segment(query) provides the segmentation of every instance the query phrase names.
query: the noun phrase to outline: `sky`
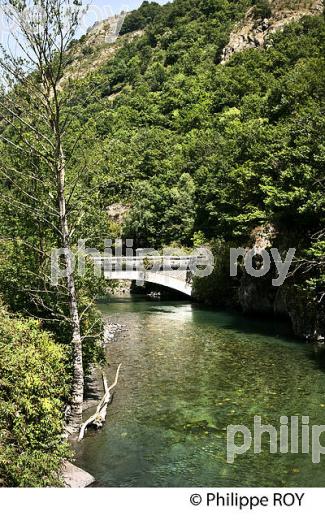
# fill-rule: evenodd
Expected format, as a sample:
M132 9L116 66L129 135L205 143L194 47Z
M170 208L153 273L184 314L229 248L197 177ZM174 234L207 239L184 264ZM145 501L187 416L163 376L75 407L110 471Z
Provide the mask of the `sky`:
M96 4L95 5L100 7L103 6L109 6L114 13L118 13L122 10L131 10L135 9L141 5L143 0L94 0L90 3ZM155 0L157 3L162 4L167 3L167 0Z
M89 4L89 9L84 22L88 27L93 25L97 21L103 20L114 14L120 13L122 10L126 11L130 11L136 9L142 4L143 0L85 0L85 4ZM154 0L160 4L165 4L169 0Z
M122 10L127 11L134 10L142 4L143 0L83 0L83 4L89 6L87 13L83 15L80 21L79 29L76 34L77 38L86 33L87 29L93 26L95 22L101 21L115 14L119 14ZM12 34L16 31L14 25L8 24L1 8L0 10L0 42L4 47L8 49L10 48L12 53L16 55L20 53L12 38ZM165 4L169 0L154 0L160 4Z

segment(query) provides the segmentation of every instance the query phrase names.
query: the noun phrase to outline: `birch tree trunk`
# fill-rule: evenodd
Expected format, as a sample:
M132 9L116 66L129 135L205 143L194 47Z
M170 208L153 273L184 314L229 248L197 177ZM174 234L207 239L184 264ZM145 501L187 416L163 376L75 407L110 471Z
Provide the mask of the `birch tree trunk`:
M73 378L71 402L71 409L70 424L72 428L78 428L82 420L82 412L84 388L84 378L83 361L82 344L80 320L75 284L70 246L70 235L69 226L66 209L65 186L65 158L60 139L60 133L57 136L58 163L57 174L58 198L60 221L62 237L62 244L65 251L65 257L67 284L70 316L72 328L73 367Z

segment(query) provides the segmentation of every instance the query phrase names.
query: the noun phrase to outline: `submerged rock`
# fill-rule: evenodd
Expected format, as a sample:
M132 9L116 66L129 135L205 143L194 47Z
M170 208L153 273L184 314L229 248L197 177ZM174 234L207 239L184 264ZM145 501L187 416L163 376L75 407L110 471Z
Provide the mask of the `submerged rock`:
M104 331L103 346L106 347L109 342L113 341L116 335L121 332L125 330L126 330L126 326L122 325L118 323L106 322L104 327Z

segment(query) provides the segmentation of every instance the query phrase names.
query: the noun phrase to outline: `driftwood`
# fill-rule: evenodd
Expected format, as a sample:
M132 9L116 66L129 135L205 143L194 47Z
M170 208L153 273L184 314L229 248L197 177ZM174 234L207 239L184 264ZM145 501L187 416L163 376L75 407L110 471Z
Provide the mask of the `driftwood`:
M110 387L108 387L107 380L104 374L103 375L104 395L98 405L94 414L81 425L78 441L80 441L83 439L87 429L89 425L93 425L97 428L101 428L106 420L107 410L108 405L111 401L112 396L111 391L116 385L118 381L119 374L121 363L117 369L117 370L114 382Z

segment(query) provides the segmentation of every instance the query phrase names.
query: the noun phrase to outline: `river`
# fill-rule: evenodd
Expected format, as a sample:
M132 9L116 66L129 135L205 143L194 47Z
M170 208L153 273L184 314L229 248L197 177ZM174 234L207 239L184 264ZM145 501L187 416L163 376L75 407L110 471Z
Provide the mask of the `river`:
M279 433L280 416L309 416L311 425L325 424L325 372L312 346L295 340L291 337L286 325L276 321L253 320L234 313L214 311L188 302L167 302L151 301L143 297L120 297L99 306L104 315L109 315L112 320L127 325L127 330L108 346L109 380L113 380L118 363L123 363L113 402L109 407L106 426L99 432L89 431L83 441L76 446L76 463L95 476L98 486L128 487L267 486L325 486L325 458L318 464L313 464L311 454L269 454L268 434L263 435L262 452L255 455L252 448L236 458L233 464L227 463L227 425L240 423L253 431L253 419L255 415L261 416L263 424L273 424Z

